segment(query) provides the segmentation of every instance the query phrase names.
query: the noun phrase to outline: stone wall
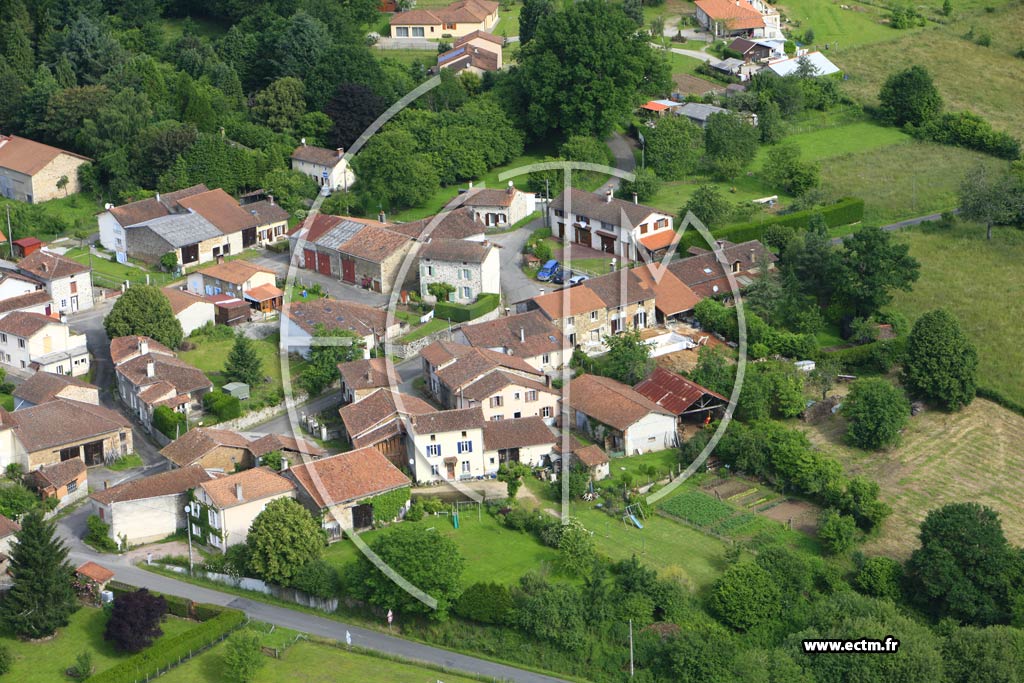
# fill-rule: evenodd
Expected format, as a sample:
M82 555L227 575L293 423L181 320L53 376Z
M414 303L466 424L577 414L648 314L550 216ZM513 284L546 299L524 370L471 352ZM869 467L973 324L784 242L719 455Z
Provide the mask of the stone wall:
M325 599L310 595L302 591L267 583L259 579L248 577L238 577L195 569L196 576L244 590L249 590L272 596L279 599L315 609L331 613L336 612L338 605L338 598ZM188 569L174 565L158 564L161 568L182 574L188 573Z
M403 344L394 343L386 346L387 353L405 359L416 355L422 349L436 341L449 339L449 330L445 329L422 338ZM489 312L469 322L475 324L491 321L500 317L503 310L501 305ZM453 336L460 325L453 325L451 333Z
M267 406L261 409L244 414L238 418L217 424L216 428L232 430L241 430L267 421L286 412L287 406L286 401L272 406ZM301 409L301 404L309 400L309 395L302 391L294 391L293 396L293 404L297 410Z

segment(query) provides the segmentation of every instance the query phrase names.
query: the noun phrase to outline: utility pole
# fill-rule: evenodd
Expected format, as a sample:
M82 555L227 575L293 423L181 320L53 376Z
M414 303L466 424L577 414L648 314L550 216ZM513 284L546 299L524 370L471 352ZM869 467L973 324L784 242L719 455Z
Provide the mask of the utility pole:
M13 236L10 217L10 205L6 205L7 234L8 238L9 250L9 256L13 261Z
M549 218L550 202L549 179L545 179L545 197L544 220L545 227L550 229L550 220Z
M634 654L632 621L630 618L629 623L630 654L630 677L632 678L634 675Z
M193 562L191 524L191 519L192 505L190 504L183 507L186 514L186 533L188 541L189 557L189 573L190 577L193 576Z

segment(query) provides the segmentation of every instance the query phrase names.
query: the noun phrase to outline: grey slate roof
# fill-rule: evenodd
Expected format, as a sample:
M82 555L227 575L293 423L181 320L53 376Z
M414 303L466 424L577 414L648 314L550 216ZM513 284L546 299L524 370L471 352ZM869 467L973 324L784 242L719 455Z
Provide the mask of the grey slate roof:
M706 122L711 115L721 113L728 114L730 110L715 106L701 103L689 102L676 109L675 113L686 116L689 118Z
M178 248L213 238L223 236L222 232L202 216L196 213L186 213L182 214L173 214L156 218L145 222L127 226L127 229L147 227L175 248Z

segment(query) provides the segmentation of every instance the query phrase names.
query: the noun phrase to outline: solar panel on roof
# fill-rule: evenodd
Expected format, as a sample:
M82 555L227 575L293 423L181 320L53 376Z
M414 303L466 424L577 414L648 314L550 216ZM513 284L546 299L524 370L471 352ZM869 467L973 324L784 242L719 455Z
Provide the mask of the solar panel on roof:
M456 49L445 55L439 56L438 61L439 64L442 64L462 55L465 54L466 50L464 46Z

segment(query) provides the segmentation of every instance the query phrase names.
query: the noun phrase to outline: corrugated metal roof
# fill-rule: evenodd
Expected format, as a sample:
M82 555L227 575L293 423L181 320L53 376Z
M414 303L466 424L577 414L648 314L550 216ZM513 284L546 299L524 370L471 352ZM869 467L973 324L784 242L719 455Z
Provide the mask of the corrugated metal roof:
M338 250L345 243L366 227L364 224L348 220L344 220L333 228L329 230L316 240L316 245Z
M133 229L147 227L166 241L173 247L177 248L209 239L222 236L224 233L199 214L191 213L183 213L159 217L145 222L127 226L127 229Z

